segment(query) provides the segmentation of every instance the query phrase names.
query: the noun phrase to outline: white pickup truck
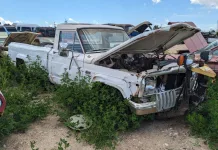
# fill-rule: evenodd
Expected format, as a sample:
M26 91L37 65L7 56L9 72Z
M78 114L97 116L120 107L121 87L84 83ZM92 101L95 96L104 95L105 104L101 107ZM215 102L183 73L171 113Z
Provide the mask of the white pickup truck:
M77 76L89 76L92 82L98 81L117 89L122 93L123 97L128 99L131 108L138 115L162 112L167 111L175 107L178 101L182 101L182 87L186 77L186 69L182 66L178 66L176 62L171 60L164 60L164 57L160 58L164 52L166 50L186 39L192 36L201 30L189 25L180 23L171 25L164 28L143 33L130 39L124 30L118 27L105 25L75 24L61 24L57 26L55 38L53 47L43 47L13 42L9 44L8 51L10 58L16 63L35 61L39 55L42 62L41 65L45 67L48 70L50 82L57 84L61 84L62 74L68 71L70 79L74 79ZM190 90L194 86L195 76L190 77L191 83L191 87L184 90Z

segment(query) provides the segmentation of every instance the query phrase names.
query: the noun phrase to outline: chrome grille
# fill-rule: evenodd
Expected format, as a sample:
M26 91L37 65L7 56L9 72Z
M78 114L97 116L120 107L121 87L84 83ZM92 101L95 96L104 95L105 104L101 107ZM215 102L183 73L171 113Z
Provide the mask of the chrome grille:
M176 103L177 97L179 95L181 88L176 88L178 89L175 89L159 93L156 93L156 107L158 112L174 107Z

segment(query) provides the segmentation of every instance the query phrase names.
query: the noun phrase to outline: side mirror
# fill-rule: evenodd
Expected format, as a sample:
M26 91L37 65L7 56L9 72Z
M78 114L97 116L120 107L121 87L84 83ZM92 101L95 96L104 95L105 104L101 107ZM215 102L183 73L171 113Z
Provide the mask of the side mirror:
M69 47L68 43L60 43L59 46L60 54L61 56L65 56L65 57L69 56L69 52L72 52L70 48Z
M210 51L204 51L200 53L200 58L206 62L208 62L212 57L212 55Z
M71 51L69 48L69 47L68 43L60 43L59 46L60 51Z

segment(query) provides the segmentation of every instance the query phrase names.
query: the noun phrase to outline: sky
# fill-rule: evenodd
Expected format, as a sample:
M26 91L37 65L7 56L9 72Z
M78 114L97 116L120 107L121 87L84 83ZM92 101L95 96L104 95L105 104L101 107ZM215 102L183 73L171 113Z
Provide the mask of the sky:
M53 26L55 21L56 24L63 23L66 19L68 22L101 24L104 23L126 23L136 25L144 21L150 21L152 24L157 25L165 26L170 21L192 21L200 28L205 31L212 29L217 30L218 14L218 0L18 0L0 0L0 5L3 6L0 10L0 22L5 23L33 23L37 24L41 26Z

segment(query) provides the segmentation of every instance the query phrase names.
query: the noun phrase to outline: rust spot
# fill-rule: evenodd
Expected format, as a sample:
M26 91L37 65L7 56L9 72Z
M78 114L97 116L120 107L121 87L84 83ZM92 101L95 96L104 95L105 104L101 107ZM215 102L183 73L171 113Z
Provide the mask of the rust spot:
M134 97L138 96L140 90L138 86L137 85L137 90L136 91L133 95Z

